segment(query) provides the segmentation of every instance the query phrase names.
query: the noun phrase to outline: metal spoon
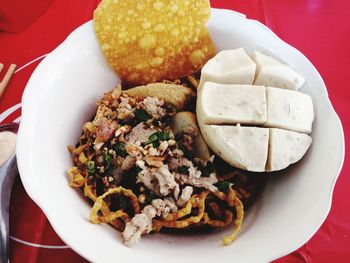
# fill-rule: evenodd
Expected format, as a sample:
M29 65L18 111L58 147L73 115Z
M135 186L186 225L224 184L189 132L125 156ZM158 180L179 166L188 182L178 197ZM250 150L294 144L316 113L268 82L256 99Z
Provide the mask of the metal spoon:
M0 203L1 207L0 212L0 232L1 236L0 243L0 251L1 255L0 259L0 263L7 263L9 260L9 208L11 192L13 184L15 178L18 173L17 167L16 156L14 152L0 167ZM17 134L19 125L16 123L10 123L12 124L0 125L0 132L9 131Z

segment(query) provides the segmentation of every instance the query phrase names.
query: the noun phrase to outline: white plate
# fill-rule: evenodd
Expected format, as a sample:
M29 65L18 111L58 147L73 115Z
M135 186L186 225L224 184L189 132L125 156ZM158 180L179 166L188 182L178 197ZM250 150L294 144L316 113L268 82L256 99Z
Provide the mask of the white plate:
M231 233L231 227L208 234L182 236L178 235L157 234L145 236L134 248L128 248L122 245L120 233L107 225L93 225L88 220L90 206L82 195L68 186L67 171L72 164L71 158L66 148L67 144L75 144L81 132L83 123L91 118L95 107L95 101L105 92L115 87L119 80L105 62L97 43L91 22L86 23L73 32L62 44L39 64L27 85L22 101L22 116L17 149L18 166L24 186L29 195L43 210L57 233L66 244L88 260L95 262L117 261L122 262L143 262L147 259L156 262L213 262L227 260L238 262L266 262L290 253L305 243L318 229L328 214L331 204L333 188L343 163L344 151L344 138L341 124L329 100L323 80L308 59L298 51L281 40L274 33L257 21L246 19L243 15L230 11L213 9L209 24L209 28L218 50L243 47L249 52L256 49L273 56L292 66L306 78L306 83L302 90L312 96L314 104L316 117L313 128L313 145L301 162L278 174L272 174L267 186L262 195L248 213L238 239L230 247L223 247L220 242L223 235Z

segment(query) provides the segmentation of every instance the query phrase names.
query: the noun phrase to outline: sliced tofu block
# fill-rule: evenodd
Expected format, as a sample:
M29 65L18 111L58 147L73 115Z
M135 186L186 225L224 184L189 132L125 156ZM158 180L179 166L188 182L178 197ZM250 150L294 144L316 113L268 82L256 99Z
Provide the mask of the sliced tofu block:
M230 83L241 84L253 84L255 73L256 65L252 60L246 53L242 47L238 49L230 50L225 50L220 52L213 58L208 61L204 66L201 71L201 82L209 81L226 84L232 84Z
M267 121L265 88L262 86L242 85L224 84L219 84L211 82L206 82L199 90L197 97L197 113L205 124L235 124L239 123L244 124L263 124Z
M254 83L254 85L260 85L271 86L286 89L295 90L299 90L305 82L305 79L293 69L289 66L280 62L272 57L263 54L257 51L254 51L251 57L256 64L256 73Z
M269 148L268 159L266 169L268 171L275 171L283 169L296 162L300 160L304 155L310 146L313 139L308 135L301 133L279 129L271 128L269 138Z
M312 124L314 117L313 105L311 97L309 95L299 92L290 90L286 90L272 87L266 87L267 111L267 122L263 125L267 127L280 128L300 132L306 133L310 133L312 128Z
M265 128L250 127L232 126L204 125L200 124L200 128L204 139L210 148L225 161L235 167L250 171L261 172L265 171L266 161L267 161L268 147L269 129Z

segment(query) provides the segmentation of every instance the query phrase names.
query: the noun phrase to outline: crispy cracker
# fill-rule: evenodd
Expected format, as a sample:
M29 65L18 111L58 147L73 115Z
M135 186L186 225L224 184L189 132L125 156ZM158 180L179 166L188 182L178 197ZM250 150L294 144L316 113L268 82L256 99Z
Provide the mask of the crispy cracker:
M134 84L144 84L166 79L175 79L186 76L201 69L205 62L215 55L215 48L205 25L210 15L210 5L209 0L146 0L142 1L124 0L103 0L94 13L94 28L104 54L112 68L116 71L123 81Z

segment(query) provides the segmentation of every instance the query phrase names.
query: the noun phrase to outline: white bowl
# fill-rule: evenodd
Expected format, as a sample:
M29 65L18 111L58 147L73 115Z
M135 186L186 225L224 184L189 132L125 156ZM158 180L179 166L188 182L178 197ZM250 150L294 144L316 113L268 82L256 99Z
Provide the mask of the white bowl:
M94 225L88 221L90 206L82 195L68 186L67 171L72 164L71 158L66 148L67 144L75 144L81 132L83 123L92 117L95 107L95 101L105 92L115 87L119 80L105 62L98 45L91 22L86 23L73 32L63 43L40 63L28 82L22 101L22 114L17 151L18 164L22 181L27 192L45 213L57 233L65 243L82 256L93 262L121 261L126 262L144 262L145 258L157 262L193 262L198 259L202 262L213 262L226 259L238 262L263 262L270 261L294 251L308 240L318 229L328 214L331 204L333 188L343 163L344 151L344 138L341 124L329 100L326 88L319 74L305 56L281 40L271 31L257 21L246 19L243 15L230 11L213 9L209 24L209 28L218 50L244 47L248 53L256 49L273 56L292 66L306 78L306 83L302 90L313 97L316 118L313 127L313 144L301 162L278 174L271 174L266 188L255 204L248 212L238 238L230 247L223 247L221 241L222 236L233 231L230 227L207 234L182 236L178 235L158 234L145 236L134 248L127 248L122 244L120 233L108 225Z

